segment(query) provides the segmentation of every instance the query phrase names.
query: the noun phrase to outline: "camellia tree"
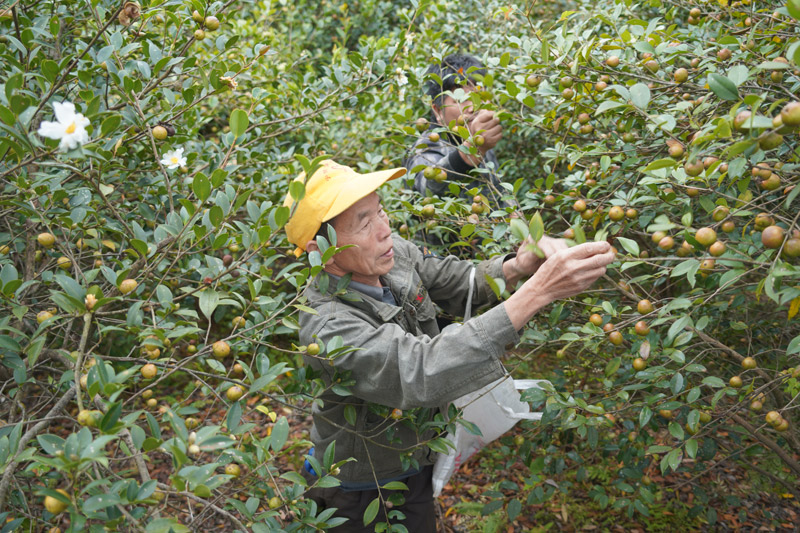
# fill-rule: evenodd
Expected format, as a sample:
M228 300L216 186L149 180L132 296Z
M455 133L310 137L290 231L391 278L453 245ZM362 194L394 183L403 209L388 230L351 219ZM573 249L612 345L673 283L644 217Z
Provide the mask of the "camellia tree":
M350 346L296 346L297 314L305 311L303 291L337 247L307 261L295 260L281 230L292 211L283 198L303 196L303 183L290 181L329 155L364 170L397 165L419 131L479 142L466 124L429 125L421 88L428 65L457 49L473 52L489 65L477 91L454 90L453 97L499 113L506 132L498 151L508 208L493 209L485 197L451 182L448 197L418 196L401 179L384 198L398 230L414 238L434 234L442 252L480 258L509 250L528 234L562 234L573 241L610 240L620 257L592 292L553 307L530 324L507 366L522 374L545 353L551 388L525 397L545 413L542 423L526 427L521 441L503 439L500 450L526 466L525 482L499 480L484 493L479 508L499 525L589 479L593 501L616 516L648 515L668 486L652 478L685 473L697 497L690 516L711 525L718 519L705 488L693 481L718 464L732 462L796 498L800 470L796 412L800 383L798 173L800 3L788 2L596 2L566 6L489 2L479 9L441 0L398 6L384 0L355 5L305 2L97 2L43 0L0 7L0 176L2 180L0 244L0 419L0 514L8 529L189 531L224 524L239 531L324 530L340 522L304 497L309 485L298 473L310 445L297 430L324 385L302 367L302 354L332 358ZM322 464L310 457L320 486L335 486L337 466L329 449ZM395 423L415 424L413 415L381 407ZM365 521L385 522L375 505ZM444 452L443 438L422 444ZM507 292L502 280L491 280L499 295Z

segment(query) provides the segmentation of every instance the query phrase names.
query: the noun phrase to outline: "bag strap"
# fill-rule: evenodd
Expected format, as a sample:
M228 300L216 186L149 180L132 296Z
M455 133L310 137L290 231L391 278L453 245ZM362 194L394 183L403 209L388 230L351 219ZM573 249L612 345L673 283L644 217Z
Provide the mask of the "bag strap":
M474 283L476 272L474 265L470 271L468 292L463 322L467 321L471 318L472 304L472 300L474 289Z

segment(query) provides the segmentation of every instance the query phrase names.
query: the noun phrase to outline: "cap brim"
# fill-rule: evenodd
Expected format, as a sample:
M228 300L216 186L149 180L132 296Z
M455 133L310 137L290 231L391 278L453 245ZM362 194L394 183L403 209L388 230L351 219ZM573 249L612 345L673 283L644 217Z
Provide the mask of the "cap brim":
M395 179L404 175L408 171L404 168L396 168L386 170L378 171L367 174L356 174L357 178L348 180L346 184L342 189L328 211L322 219L322 222L327 222L342 213L357 202L376 190L387 181Z

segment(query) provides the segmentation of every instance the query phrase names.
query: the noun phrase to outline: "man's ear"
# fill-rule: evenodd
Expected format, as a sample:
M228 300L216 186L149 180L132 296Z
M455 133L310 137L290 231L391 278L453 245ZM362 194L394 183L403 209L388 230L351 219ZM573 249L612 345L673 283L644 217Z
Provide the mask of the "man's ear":
M439 124L442 124L442 120L441 108L434 103L432 103L431 106L432 111L436 119Z
M320 249L317 244L315 240L311 240L307 242L306 248L306 252L309 253L315 251L320 253ZM335 261L335 254L333 258L332 256L325 264L325 266L331 266Z

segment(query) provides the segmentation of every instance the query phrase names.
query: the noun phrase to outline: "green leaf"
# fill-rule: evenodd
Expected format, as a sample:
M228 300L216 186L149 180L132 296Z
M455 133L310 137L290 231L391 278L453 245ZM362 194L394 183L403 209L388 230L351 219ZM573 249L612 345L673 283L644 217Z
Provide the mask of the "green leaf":
M618 101L610 100L606 100L600 104L594 114L599 115L603 113L612 109L616 109L617 108L626 106L627 104Z
M93 512L121 503L119 496L112 494L104 494L102 495L92 496L85 501L82 507L83 511L89 513Z
M245 133L249 124L249 118L247 112L241 109L236 109L231 112L230 119L230 130L236 138Z
M708 77L708 84L711 90L720 98L724 100L735 101L739 99L739 95L737 87L731 80L726 77L716 73L711 73Z
M521 219L517 218L512 218L510 221L510 227L512 235L517 239L521 241L525 239L529 234L529 229L527 225Z
M363 524L366 526L373 522L378 514L380 503L380 497L373 500L368 506L364 513L363 518Z
M631 101L637 107L641 109L646 109L650 101L651 95L650 91L646 84L641 83L637 83L630 89Z
M677 164L676 160L669 158L662 158L654 161L647 165L642 171L645 172L656 170L664 168L671 168L676 166Z
M175 519L169 518L158 518L148 523L145 532L148 533L190 533L190 529L179 522Z
M800 20L800 0L787 0L786 7L789 14L792 18L796 20Z
M544 224L540 212L537 211L531 218L529 226L529 232L535 243L537 242L542 238L544 234Z
M685 442L685 449L688 457L695 459L698 447L698 442L695 438L691 438Z
M199 173L195 175L192 184L192 189L196 197L203 203L210 195L211 189L211 184L207 177L203 173Z
M199 305L202 312L208 319L211 319L213 313L219 303L219 296L217 292L211 289L206 289L199 294Z
M400 481L392 481L381 486L382 489L389 490L409 490L406 484Z
M355 426L357 421L356 410L352 404L345 405L344 413L345 419L350 425Z
M623 237L617 237L617 239L625 250L635 257L638 257L640 253L640 250L637 242L631 239Z
M285 416L281 416L274 425L271 436L271 446L274 451L280 451L287 441L289 433L289 423Z

